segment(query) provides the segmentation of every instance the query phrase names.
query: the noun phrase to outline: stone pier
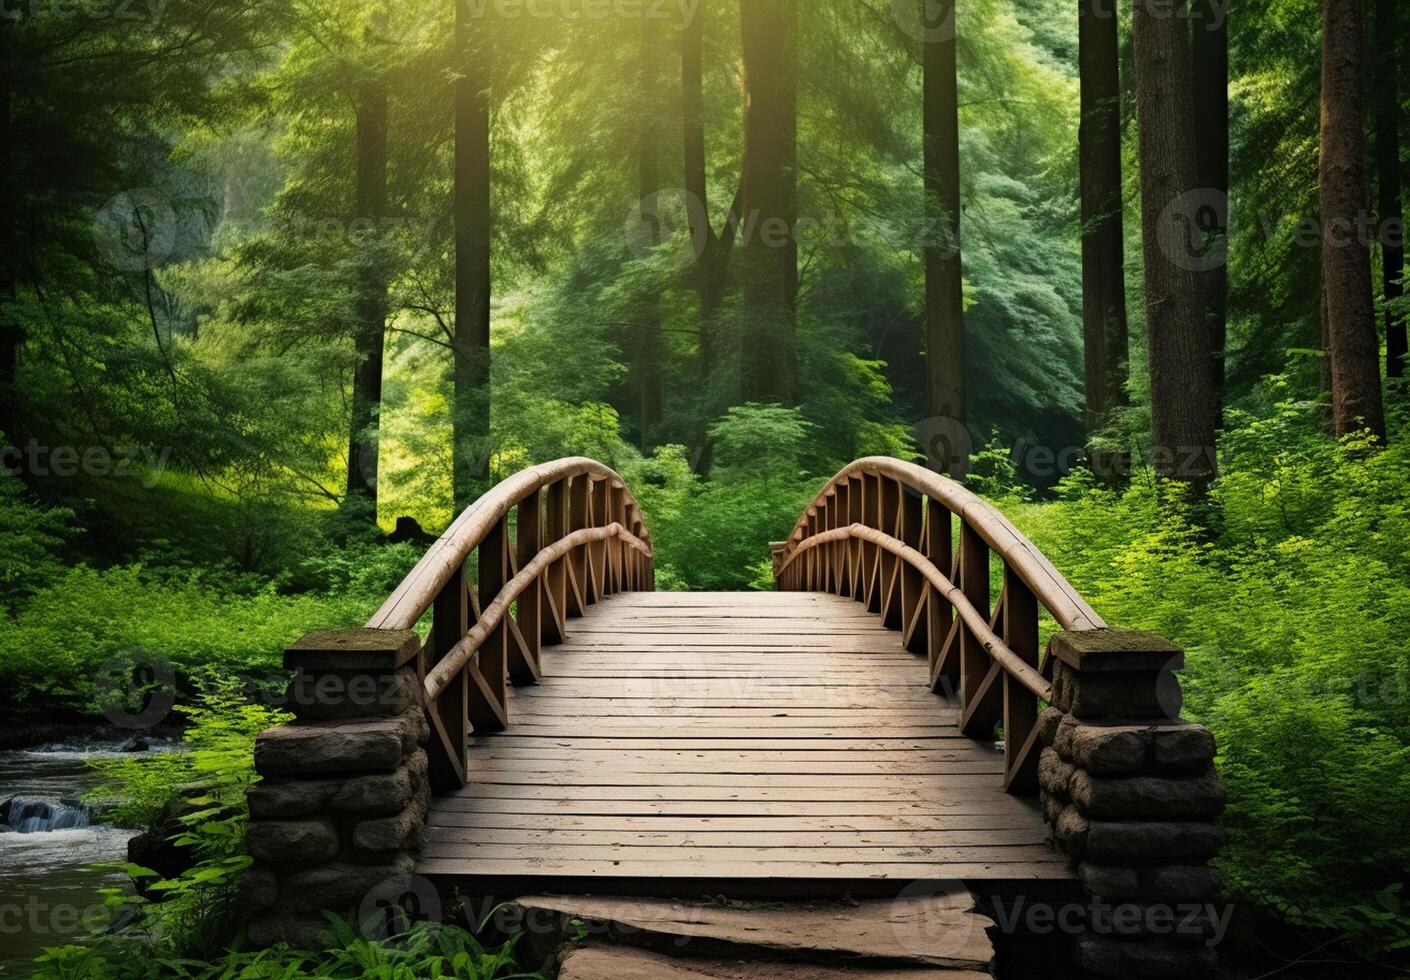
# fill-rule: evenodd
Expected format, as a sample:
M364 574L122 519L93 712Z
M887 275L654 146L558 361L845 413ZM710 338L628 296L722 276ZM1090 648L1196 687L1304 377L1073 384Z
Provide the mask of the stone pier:
M1058 848L1068 856L1092 902L1085 933L1078 942L1079 965L1091 976L1194 977L1210 975L1217 966L1213 938L1220 913L1218 879L1208 865L1223 841L1218 819L1225 806L1225 792L1213 768L1215 742L1207 728L1181 720L1182 692L1174 672L1183 666L1183 650L1158 637L1138 632L1106 630L1057 634L1051 641L1054 669L1052 703L1040 717L1042 807Z
M288 696L296 721L263 732L256 742L255 763L262 780L250 789L247 848L255 863L248 873L248 899L254 911L248 938L255 947L285 942L298 947L317 946L328 929L323 909L359 919L380 910L366 907L375 890L410 873L425 823L429 792L424 744L429 734L420 695L419 638L415 632L357 629L309 634L285 652L285 666L294 672Z

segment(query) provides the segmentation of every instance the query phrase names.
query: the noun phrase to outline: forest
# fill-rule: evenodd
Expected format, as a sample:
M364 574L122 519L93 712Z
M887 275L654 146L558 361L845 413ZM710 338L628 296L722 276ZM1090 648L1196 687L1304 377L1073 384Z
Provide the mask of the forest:
M100 872L51 851L57 887L0 831L0 913L38 895L97 910L105 927L0 928L0 976L511 976L514 952L450 930L383 945L346 930L326 952L240 952L244 809L256 733L281 721L282 650L302 633L363 623L457 515L497 483L535 464L584 455L617 470L641 503L661 591L773 590L770 553L830 476L860 456L896 456L953 478L999 507L1111 624L1159 633L1185 648L1185 715L1213 731L1228 801L1218 871L1235 919L1220 959L1249 977L1402 976L1410 962L1410 436L1403 200L1410 176L1410 9L1395 0L617 0L22 0L0 9L4 171L0 232L0 801L30 794L36 745L84 757L71 780L119 826L174 835L191 860L155 871L107 852ZM171 752L89 752L111 733L115 704L166 686L168 710L135 735ZM205 795L173 808L196 779Z

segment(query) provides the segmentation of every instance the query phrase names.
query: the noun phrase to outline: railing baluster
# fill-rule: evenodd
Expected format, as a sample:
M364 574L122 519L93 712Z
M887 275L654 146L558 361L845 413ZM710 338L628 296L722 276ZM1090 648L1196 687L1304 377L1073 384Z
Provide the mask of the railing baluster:
M434 730L428 753L428 775L433 788L442 791L463 785L468 764L468 742L470 715L470 672L462 670L436 701L430 719ZM469 627L467 585L463 562L434 599L432 607L432 627L426 650L427 668L434 667L466 633Z
M559 644L565 638L567 609L567 564L571 559L568 555L550 564L544 580L545 599L549 606L549 615L542 617L541 645ZM568 534L568 480L557 480L546 489L545 539L544 546L550 546Z
M897 557L883 549L877 549L879 553L879 588L881 593L880 608L883 626L888 629L901 630L905 623L902 607L898 567L901 563ZM880 510L880 530L893 537L901 537L901 504L902 489L899 482L891 478L878 477L881 489Z
M625 563L624 546L619 538L608 542L609 560L609 568L611 575L609 594L614 594L625 590ZM609 483L607 501L607 514L604 526L616 523L625 526L626 518L624 506L624 495L621 488Z
M1002 687L998 682L998 675L1002 672L988 654L971 629L962 624L960 638L960 689L963 714L961 727L966 734L982 738L991 737L1002 710ZM974 608L982 611L990 609L991 591L989 578L990 552L987 543L968 523L961 521L961 590Z
M899 562L903 643L910 652L923 653L928 651L927 598L928 589L923 575L907 562ZM899 523L898 537L909 546L924 553L924 497L898 483L901 495L898 519Z
M852 566L851 557L853 543L849 540L843 540L835 543L836 555L835 563L837 580L837 594L849 598L853 596ZM831 529L844 527L851 523L851 507L850 498L853 491L852 481L846 480L838 484L831 515Z
M860 602L865 602L865 591L866 585L862 560L863 546L861 541L849 540L845 542L848 555L849 577L851 584L851 597ZM843 526L864 522L863 517L865 503L864 496L865 492L863 477L851 477L849 481L849 491L847 501L847 511L840 519Z
M861 559L864 587L862 598L868 612L877 613L881 611L880 566L880 549L864 541L861 545ZM870 528L881 529L880 499L881 495L881 478L876 476L863 476L862 511L861 523Z
M1005 761L1005 788L1012 793L1028 795L1037 792L1037 764L1039 756L1036 734L1039 698L1006 672L1003 677L1003 718ZM1004 571L1004 639L1009 648L1031 666L1037 667L1039 660L1039 610L1037 598L1020 576L1006 563Z
M539 575L530 587L517 599L515 620L519 628L519 635L509 644L511 652L508 663L510 679L517 685L535 683L540 677L540 658L543 577ZM521 500L517 509L516 536L516 552L520 569L530 563L541 549L542 521L539 490ZM518 644L522 638L523 650Z
M933 690L951 697L958 693L959 673L958 635L953 610L949 602L932 587L927 586L926 593L928 639L927 646L930 658L930 682ZM926 511L925 554L938 568L949 572L953 567L953 517L949 510L933 498L928 498Z
M484 537L478 550L478 591L486 603L501 591L506 581L506 569L508 562L508 538L507 517L501 517ZM487 695L496 701L502 713L507 713L508 645L508 630L502 621L492 630L479 651L479 667L486 684Z
M596 603L604 597L607 578L606 574L607 546L606 542L597 542L589 545L591 557L589 573L590 585L590 593L587 597L590 603ZM589 486L590 517L588 526L596 528L606 526L607 500L607 481L603 479L593 479Z
M590 559L589 546L574 548L570 557L571 575L567 596L568 616L581 617L585 612L590 591L589 572ZM572 478L569 490L569 532L591 527L591 514L590 501L591 477L583 473Z

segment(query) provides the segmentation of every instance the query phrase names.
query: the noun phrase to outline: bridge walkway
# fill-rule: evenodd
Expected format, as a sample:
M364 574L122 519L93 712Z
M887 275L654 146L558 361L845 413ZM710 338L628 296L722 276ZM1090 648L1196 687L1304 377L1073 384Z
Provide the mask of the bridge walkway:
M426 842L416 873L486 894L549 890L674 895L719 889L728 894L896 891L913 881L1015 882L1072 877L1064 859L1044 843L1049 833L1034 801L1004 792L1004 752L958 731L959 709L929 691L926 659L908 651L858 602L822 592L696 593L628 592L606 597L575 621L564 643L543 648L540 683L511 689L508 708L514 723L503 733L471 736L465 786L431 801Z

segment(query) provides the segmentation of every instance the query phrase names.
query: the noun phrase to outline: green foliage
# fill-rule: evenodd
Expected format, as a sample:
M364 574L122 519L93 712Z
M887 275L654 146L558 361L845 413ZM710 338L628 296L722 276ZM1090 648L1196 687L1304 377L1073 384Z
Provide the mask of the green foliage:
M342 980L418 980L443 977L470 980L542 980L542 975L523 972L516 964L513 943L497 948L486 948L472 934L456 926L416 924L404 935L381 941L368 940L339 920L329 919L335 939L326 950L302 951L281 947L253 953L222 952L205 961L159 956L144 947L105 940L86 946L66 946L47 950L37 961L31 980L292 980L309 977Z
M311 583L316 576L335 590L320 594L283 595L269 582L250 595L225 590L219 577L198 571L163 576L138 565L98 570L80 565L58 574L14 615L0 615L0 646L8 652L0 665L0 677L9 695L8 712L22 717L57 711L98 716L104 708L100 679L130 674L130 665L154 660L171 666L180 687L189 690L199 672L210 669L258 678L280 674L282 648L306 631L361 622L377 608L414 549L406 545L383 552L356 551L357 559L333 554L292 575Z
M0 550L6 557L0 568L0 606L12 610L19 601L37 591L62 574L63 565L59 556L66 539L74 532L72 511L43 507L31 501L19 479L0 469Z
M170 834L171 844L192 850L191 867L173 879L162 879L149 869L131 864L118 866L133 878L146 881L145 895L132 895L120 887L103 890L108 907L133 917L112 934L108 946L129 955L151 960L209 958L229 948L241 925L239 906L244 872L251 863L244 849L244 833L248 818L246 791L259 779L254 768L254 741L260 731L293 718L290 714L249 701L239 679L206 674L204 688L191 707L181 709L190 723L183 735L184 751L91 761L105 782L89 794L89 800L110 804L109 818L117 823Z
M749 404L731 407L724 417L709 427L709 435L714 442L717 466L723 480L730 481L770 482L780 477L787 479L796 474L807 447L811 427L797 410L778 405Z
M661 589L733 590L764 586L759 567L762 555L766 564L770 541L786 538L802 509L816 491L816 481L786 464L803 457L810 429L796 410L754 405L735 408L710 430L718 446L716 479L702 480L691 470L685 446L663 446L651 458L629 468L626 473L648 519L656 552L657 586ZM767 444L785 464L774 468L765 455L751 452L750 446Z
M1390 450L1372 450L1358 437L1335 443L1321 434L1317 405L1283 400L1255 414L1241 413L1226 435L1224 473L1213 493L1224 523L1211 540L1140 480L1122 493L1099 486L1083 473L1064 482L1062 502L1019 508L1019 521L1084 596L1115 624L1161 632L1187 647L1186 712L1213 728L1221 748L1219 767L1229 789L1228 844L1220 860L1232 897L1278 919L1384 949L1410 940L1410 918L1400 906L1396 886L1410 874L1410 844L1404 835L1404 814L1410 811L1410 653L1410 556L1406 552L1410 456L1403 419L1396 425ZM1286 391L1275 378L1270 393Z

